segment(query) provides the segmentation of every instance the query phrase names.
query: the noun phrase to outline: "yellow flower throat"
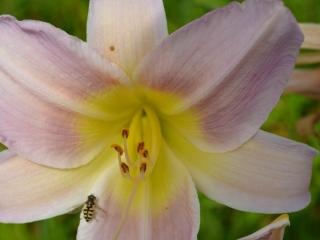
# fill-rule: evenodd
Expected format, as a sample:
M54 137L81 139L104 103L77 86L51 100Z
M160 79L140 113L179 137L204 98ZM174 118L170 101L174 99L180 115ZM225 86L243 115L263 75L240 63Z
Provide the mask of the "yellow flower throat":
M93 149L94 153L99 152L106 153L104 160L108 166L118 160L119 173L124 179L133 180L131 182L147 180L153 172L159 160L159 154L168 135L174 129L175 134L179 134L186 129L190 132L195 133L199 132L197 114L191 109L181 111L179 107L184 104L183 100L173 94L151 89L146 87L133 85L131 86L117 86L113 87L107 91L103 91L87 99L81 104L81 108L85 114L79 114L79 118L75 119L75 130L79 136L81 148L86 149ZM108 150L110 146L116 151L110 158Z

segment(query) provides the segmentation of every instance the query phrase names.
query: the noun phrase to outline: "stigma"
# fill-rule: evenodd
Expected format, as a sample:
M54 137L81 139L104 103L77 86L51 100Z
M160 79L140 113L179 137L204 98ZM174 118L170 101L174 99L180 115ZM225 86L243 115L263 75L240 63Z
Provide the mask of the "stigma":
M111 147L116 151L118 158L119 169L122 176L125 178L132 180L144 180L147 174L151 172L151 164L149 156L149 152L144 141L139 141L134 147L135 151L133 154L129 149L129 145L128 141L129 135L129 129L123 129L121 133L122 139L122 145L116 144L112 144Z

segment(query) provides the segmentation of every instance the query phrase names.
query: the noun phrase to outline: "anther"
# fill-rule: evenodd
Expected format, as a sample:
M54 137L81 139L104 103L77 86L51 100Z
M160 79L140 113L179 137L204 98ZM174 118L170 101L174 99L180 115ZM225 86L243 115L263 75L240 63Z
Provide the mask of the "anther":
M147 162L146 164L145 162L141 164L140 167L140 173L145 174L147 170Z
M129 176L130 172L129 166L125 163L122 162L120 165L121 171L122 174L126 176Z
M148 158L149 154L148 150L145 150L145 152L144 150L142 154L144 158Z
M112 148L119 153L120 156L122 156L123 152L124 152L121 146L117 145L118 144L114 144L110 146L112 147Z
M122 136L127 139L129 135L129 130L127 129L123 129L122 132Z
M144 142L141 142L138 144L137 151L139 153L144 150L145 144Z

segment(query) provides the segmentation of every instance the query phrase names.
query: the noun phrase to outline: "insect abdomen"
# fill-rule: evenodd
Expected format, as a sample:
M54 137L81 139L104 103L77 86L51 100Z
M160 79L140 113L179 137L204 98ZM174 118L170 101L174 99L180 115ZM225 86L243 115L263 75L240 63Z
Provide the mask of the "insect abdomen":
M94 215L94 211L95 205L93 204L86 204L83 210L84 220L85 218L86 222L90 222L93 219Z

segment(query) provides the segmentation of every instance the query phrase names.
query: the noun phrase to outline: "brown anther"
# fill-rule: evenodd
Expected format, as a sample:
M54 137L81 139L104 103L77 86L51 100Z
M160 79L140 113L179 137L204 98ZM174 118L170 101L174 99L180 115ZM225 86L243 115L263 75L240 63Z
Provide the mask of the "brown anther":
M144 150L142 154L144 158L148 158L149 154L148 150L145 150L145 152Z
M146 164L145 162L141 164L140 167L140 173L144 173L142 174L146 173L147 169L147 162Z
M137 151L139 153L144 150L145 144L144 142L141 142L138 144Z
M110 146L112 147L112 148L119 153L119 154L121 157L124 152L121 146L117 145L118 144L114 144Z
M129 174L130 170L128 165L127 164L122 162L120 165L121 170L122 174L126 175Z
M122 131L122 135L124 138L128 138L129 134L129 130L127 129L123 129Z

